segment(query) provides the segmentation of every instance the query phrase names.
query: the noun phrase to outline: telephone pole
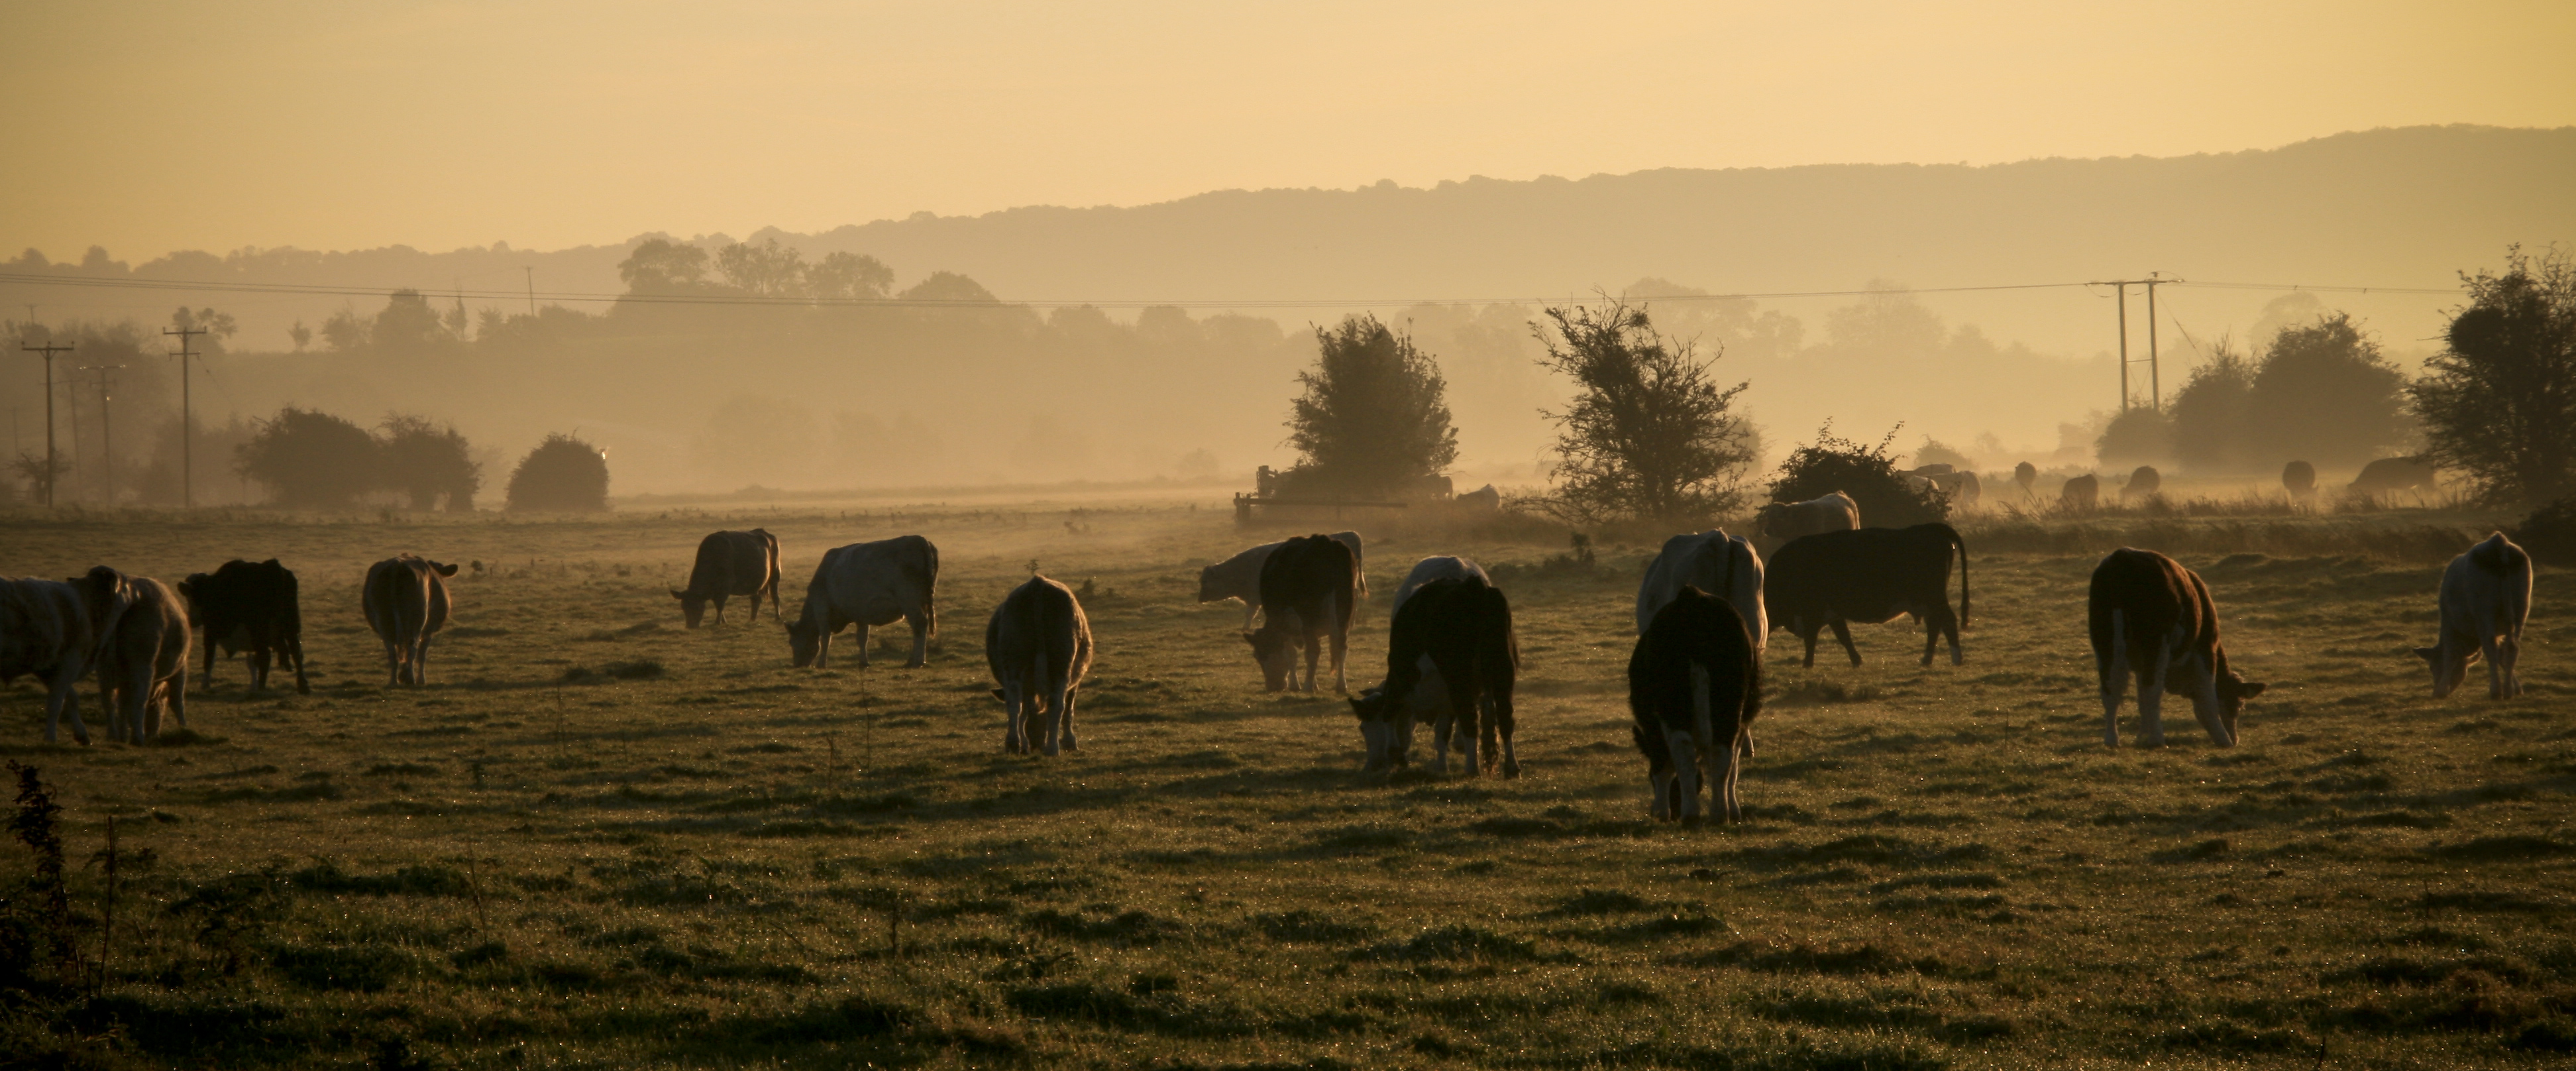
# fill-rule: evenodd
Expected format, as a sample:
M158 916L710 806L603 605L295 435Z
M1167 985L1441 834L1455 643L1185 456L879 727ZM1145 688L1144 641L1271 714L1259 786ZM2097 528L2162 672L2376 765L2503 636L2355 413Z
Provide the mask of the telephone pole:
M533 292L533 265L523 267L526 273L529 314L532 318L536 315L536 305Z
M182 450L183 458L182 488L183 494L183 508L193 508L193 478L192 455L193 427L192 403L190 391L189 362L194 355L191 351L190 344L194 335L207 333L206 329L190 328L165 328L162 333L166 336L178 336L182 350L174 355L180 359L182 374L183 400Z
M114 506L116 498L112 429L109 407L111 399L111 376L114 371L122 370L124 365L81 366L78 371L98 373L98 386L101 415L103 450L101 477L107 505Z
M54 387L51 361L57 353L69 354L75 347L69 344L57 345L49 342L40 346L22 346L22 350L42 353L45 359L47 448L46 453L46 469L44 487L47 507L52 508L55 503L55 488L60 472L56 451L54 408Z
M2185 282L2181 279L2161 277L2161 273L2151 273L2147 278L2099 281L2090 285L2110 285L2115 287L2118 303L2119 346L2118 355L2121 408L2123 413L2132 407L2130 391L2130 368L2136 362L2150 365L2150 408L2161 408L2160 364L2155 321L2155 286ZM2146 289L2149 321L2149 356L2142 361L2133 361L2129 356L2126 320L2126 286L2139 285Z

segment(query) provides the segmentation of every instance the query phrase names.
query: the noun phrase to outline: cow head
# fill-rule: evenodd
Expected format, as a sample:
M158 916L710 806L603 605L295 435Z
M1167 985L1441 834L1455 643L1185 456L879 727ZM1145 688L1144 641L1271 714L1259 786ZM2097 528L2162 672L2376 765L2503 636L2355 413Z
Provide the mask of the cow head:
M1265 690L1273 692L1287 690L1294 676L1298 646L1295 636L1277 622L1266 622L1261 629L1242 633L1265 677Z
M693 629L699 627L708 601L706 597L677 589L671 589L671 595L680 602L686 627Z
M1398 739L1394 724L1399 702L1382 686L1367 689L1349 701L1357 717L1367 756L1364 768L1366 772L1399 769L1409 765L1409 743Z
M1198 601L1203 603L1217 601L1231 596L1232 592L1219 592L1215 590L1217 566L1212 565L1202 569Z
M792 665L796 668L806 668L813 664L819 651L823 634L818 626L808 617L801 617L785 625L791 648Z
M1767 536L1773 533L1776 520L1784 513L1786 505L1778 503L1770 503L1758 507L1754 519L1753 529L1756 534Z
M2437 699L2446 698L2465 678L2470 659L2466 657L2446 658L2442 646L2413 648L2414 653L2427 662L2433 675L2433 696Z
M2222 667L2215 680L2215 691L2218 699L2217 724L2205 726L2215 742L2222 746L2233 746L2238 738L2237 727L2239 718L2247 700L2259 695L2267 689L2267 683L2246 681L2236 670Z

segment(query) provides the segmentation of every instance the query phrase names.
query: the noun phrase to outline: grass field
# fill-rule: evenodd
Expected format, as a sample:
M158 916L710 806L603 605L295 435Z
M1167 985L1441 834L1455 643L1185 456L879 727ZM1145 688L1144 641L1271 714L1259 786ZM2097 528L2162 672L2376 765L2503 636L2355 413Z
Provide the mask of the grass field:
M171 580L233 557L280 557L302 577L314 693L246 696L238 660L192 703L192 730L152 747L41 745L41 694L25 679L0 694L0 755L40 769L60 801L81 967L38 964L47 984L8 994L2 1061L69 1065L1427 1067L2545 1066L2576 1050L2576 680L2568 574L2541 572L2517 701L2487 702L2482 678L2438 704L2411 646L2430 640L2438 565L2422 549L2302 556L2288 527L2239 557L2177 527L2175 552L2210 579L2237 665L2273 688L2248 708L2237 749L2212 748L2183 711L2164 749L2104 749L2081 602L2097 546L2138 529L1997 528L1992 552L1970 531L1976 610L1964 667L1914 665L1921 635L1901 624L1855 630L1869 664L1798 669L1777 632L1742 826L1687 829L1646 822L1643 765L1628 740L1623 674L1642 547L1605 547L1591 569L1561 561L1563 532L1397 532L1368 550L1374 599L1353 631L1352 687L1382 674L1386 598L1410 561L1440 552L1485 560L1515 604L1523 653L1518 780L1361 776L1356 725L1340 698L1263 695L1232 604L1196 605L1196 567L1254 540L1220 510L627 513L586 520L113 516L0 521L0 573L62 577L102 562ZM686 631L668 594L704 531L761 524L782 539L789 613L827 546L920 531L942 546L941 634L926 670L900 670L903 636L879 632L875 668L795 671L771 621ZM1031 564L1083 591L1100 654L1081 701L1083 752L1051 760L1005 757L979 645L984 618ZM392 691L355 594L365 563L404 550L465 564L426 688ZM112 929L101 850L113 815L120 861ZM32 856L0 844L0 885L20 887Z

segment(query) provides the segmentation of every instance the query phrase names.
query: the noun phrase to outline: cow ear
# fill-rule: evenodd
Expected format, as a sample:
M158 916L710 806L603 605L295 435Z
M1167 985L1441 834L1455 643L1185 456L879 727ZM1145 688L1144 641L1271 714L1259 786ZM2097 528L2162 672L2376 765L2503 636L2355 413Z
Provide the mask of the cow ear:
M1246 643L1252 646L1257 650L1259 645L1255 632L1246 630L1239 633Z
M2414 654L2430 663L2438 663L2440 651L2439 647L2418 647L2413 649Z
M2262 682L2244 682L2239 685L2238 690L2240 696L2244 698L2250 698L2261 695L2267 688L2267 684Z
M1347 700L1356 713L1365 715L1366 709L1361 698L1353 697Z
M440 564L435 567L436 571L442 576L452 577L458 571L458 567L453 564Z
M995 699L1007 702L1007 698L1003 689L998 688L990 689L992 695Z

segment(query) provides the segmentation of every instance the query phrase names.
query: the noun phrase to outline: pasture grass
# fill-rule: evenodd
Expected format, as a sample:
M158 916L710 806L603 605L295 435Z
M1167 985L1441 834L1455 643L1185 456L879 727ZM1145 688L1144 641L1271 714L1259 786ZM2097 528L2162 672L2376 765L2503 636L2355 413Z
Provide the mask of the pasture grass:
M1340 698L1262 694L1231 604L1195 604L1196 568L1256 540L1219 511L1091 509L1074 524L1041 510L624 514L586 519L128 515L8 521L0 570L64 577L101 562L170 580L236 557L279 557L300 573L314 693L246 695L237 659L191 702L191 727L149 747L41 745L41 695L24 679L0 694L0 756L40 769L62 807L75 963L31 945L35 971L0 1003L0 1051L51 1065L466 1068L686 1066L1551 1067L2542 1066L2576 1048L2576 677L2559 654L2576 635L2566 573L2541 572L2518 700L2433 699L2411 646L2429 639L2438 566L2420 552L2302 554L2188 543L2172 549L2210 579L2238 665L2273 688L2247 710L2239 748L2221 750L2169 709L2170 747L2104 749L2081 602L2098 532L2067 551L1969 527L1977 604L1964 667L1915 665L1921 635L1902 624L1855 628L1867 665L1850 669L1828 637L1811 671L1776 632L1740 827L1651 824L1623 698L1640 546L1602 546L1588 567L1543 523L1388 524L1368 552L1374 598L1353 629L1353 689L1382 673L1386 598L1414 558L1456 552L1493 564L1519 615L1522 779L1360 775L1360 738ZM669 596L704 531L760 524L781 537L789 613L827 546L918 530L942 546L941 632L925 670L898 669L908 636L882 629L863 672L844 633L829 670L795 671L770 619L686 631ZM1053 759L1005 757L979 645L984 616L1031 562L1089 594L1099 657L1081 700L1083 752ZM404 550L465 564L427 688L392 689L356 601L365 563ZM0 844L0 884L21 888L33 857ZM110 816L120 840L112 927L102 848ZM39 903L13 894L8 918L44 924Z

